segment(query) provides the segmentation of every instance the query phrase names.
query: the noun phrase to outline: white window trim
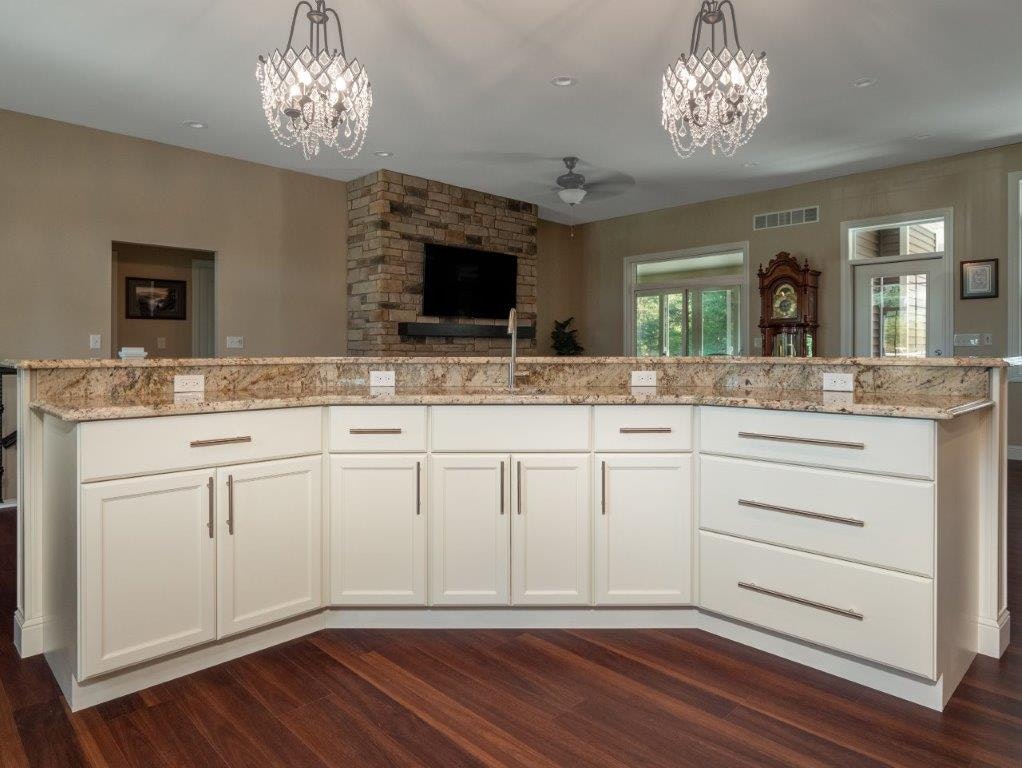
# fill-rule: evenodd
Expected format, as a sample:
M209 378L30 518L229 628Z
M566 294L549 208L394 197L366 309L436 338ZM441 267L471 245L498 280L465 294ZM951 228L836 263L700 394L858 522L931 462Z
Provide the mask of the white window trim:
M648 291L655 292L680 285L677 281L666 284L645 284L637 288L635 278L636 264L691 258L721 253L742 252L743 266L741 276L722 276L715 278L692 278L685 281L687 286L695 286L704 280L707 286L741 284L739 348L738 355L746 355L749 347L749 298L750 274L749 241L742 241L670 251L630 256L624 259L623 299L624 319L624 355L635 356L635 294Z
M954 354L953 340L952 336L954 325L953 313L955 305L953 207L925 211L909 212L879 217L841 222L840 300L840 328L841 354L848 357L854 355L854 269L857 264L880 264L942 258L945 284L945 315L941 347L947 357ZM940 218L944 218L944 252L891 256L856 261L850 258L850 234L852 229L890 225L902 225Z
M1006 264L1008 329L1007 330L1007 355L1013 357L1022 355L1022 301L1019 296L1022 289L1022 215L1020 215L1020 185L1022 185L1022 171L1008 173L1008 247ZM1008 369L1008 381L1022 382L1022 366L1013 366Z

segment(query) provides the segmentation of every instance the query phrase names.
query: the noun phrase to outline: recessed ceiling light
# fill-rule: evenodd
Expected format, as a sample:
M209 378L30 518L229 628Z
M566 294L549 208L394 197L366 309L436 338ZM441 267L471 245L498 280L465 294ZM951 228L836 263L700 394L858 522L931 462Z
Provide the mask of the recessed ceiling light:
M566 76L559 76L554 78L550 81L552 85L559 87L567 87L575 85L577 81L574 77Z
M926 133L921 133L913 136L914 139L918 141L924 141L932 138L932 134Z
M206 129L208 126L208 124L204 122L196 120L187 120L182 123L186 127L194 129Z
M381 158L388 158L393 156L393 152L387 151L377 151L373 154Z
M749 168L756 167L760 164L756 161L748 161L743 163L743 167Z
M857 88L867 88L872 86L877 83L877 77L860 77L852 82L852 85Z

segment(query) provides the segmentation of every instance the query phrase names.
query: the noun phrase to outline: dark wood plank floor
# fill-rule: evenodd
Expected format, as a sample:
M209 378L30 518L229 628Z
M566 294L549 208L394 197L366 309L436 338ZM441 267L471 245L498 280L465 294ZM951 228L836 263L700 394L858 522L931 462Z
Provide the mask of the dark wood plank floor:
M1002 660L978 658L943 715L697 631L327 631L75 714L69 711L41 657L19 661L10 638L15 588L14 522L12 513L0 513L0 768L11 766L355 766L718 766L1022 766L1022 462L1010 471L1009 575L1015 640Z

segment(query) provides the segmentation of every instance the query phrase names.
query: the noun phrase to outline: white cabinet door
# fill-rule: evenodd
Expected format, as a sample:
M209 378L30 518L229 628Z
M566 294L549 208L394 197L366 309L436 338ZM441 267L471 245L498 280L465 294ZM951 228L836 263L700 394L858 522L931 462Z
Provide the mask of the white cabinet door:
M636 605L687 604L691 602L692 566L692 461L691 455L646 454L596 454L595 496L598 502L595 512L595 563L596 603L602 605Z
M589 454L535 454L513 456L512 511L512 602L516 605L585 605L591 600L591 523Z
M425 454L409 455L335 455L330 458L330 537L331 603L341 605L426 605L426 521Z
M217 470L218 496L217 572L218 576L218 636L223 637L287 618L321 607L322 523L322 456L300 458L227 467Z
M430 503L429 510L430 546L430 603L434 605L507 605L509 601L510 521L509 457L497 455L432 455L430 462Z
M206 470L82 485L81 534L81 641L79 679L83 679L215 639L215 551L213 509L213 473Z

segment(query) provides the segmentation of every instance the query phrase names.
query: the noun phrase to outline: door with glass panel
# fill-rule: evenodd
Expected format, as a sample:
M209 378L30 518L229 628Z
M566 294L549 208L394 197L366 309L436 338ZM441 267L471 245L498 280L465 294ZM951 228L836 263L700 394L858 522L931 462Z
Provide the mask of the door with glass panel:
M635 355L640 356L710 356L739 354L740 345L740 285L724 285L655 292L638 292L635 297Z
M930 259L854 266L854 329L855 355L866 357L908 356L913 357L940 356L944 354L944 331L945 283L942 260Z

